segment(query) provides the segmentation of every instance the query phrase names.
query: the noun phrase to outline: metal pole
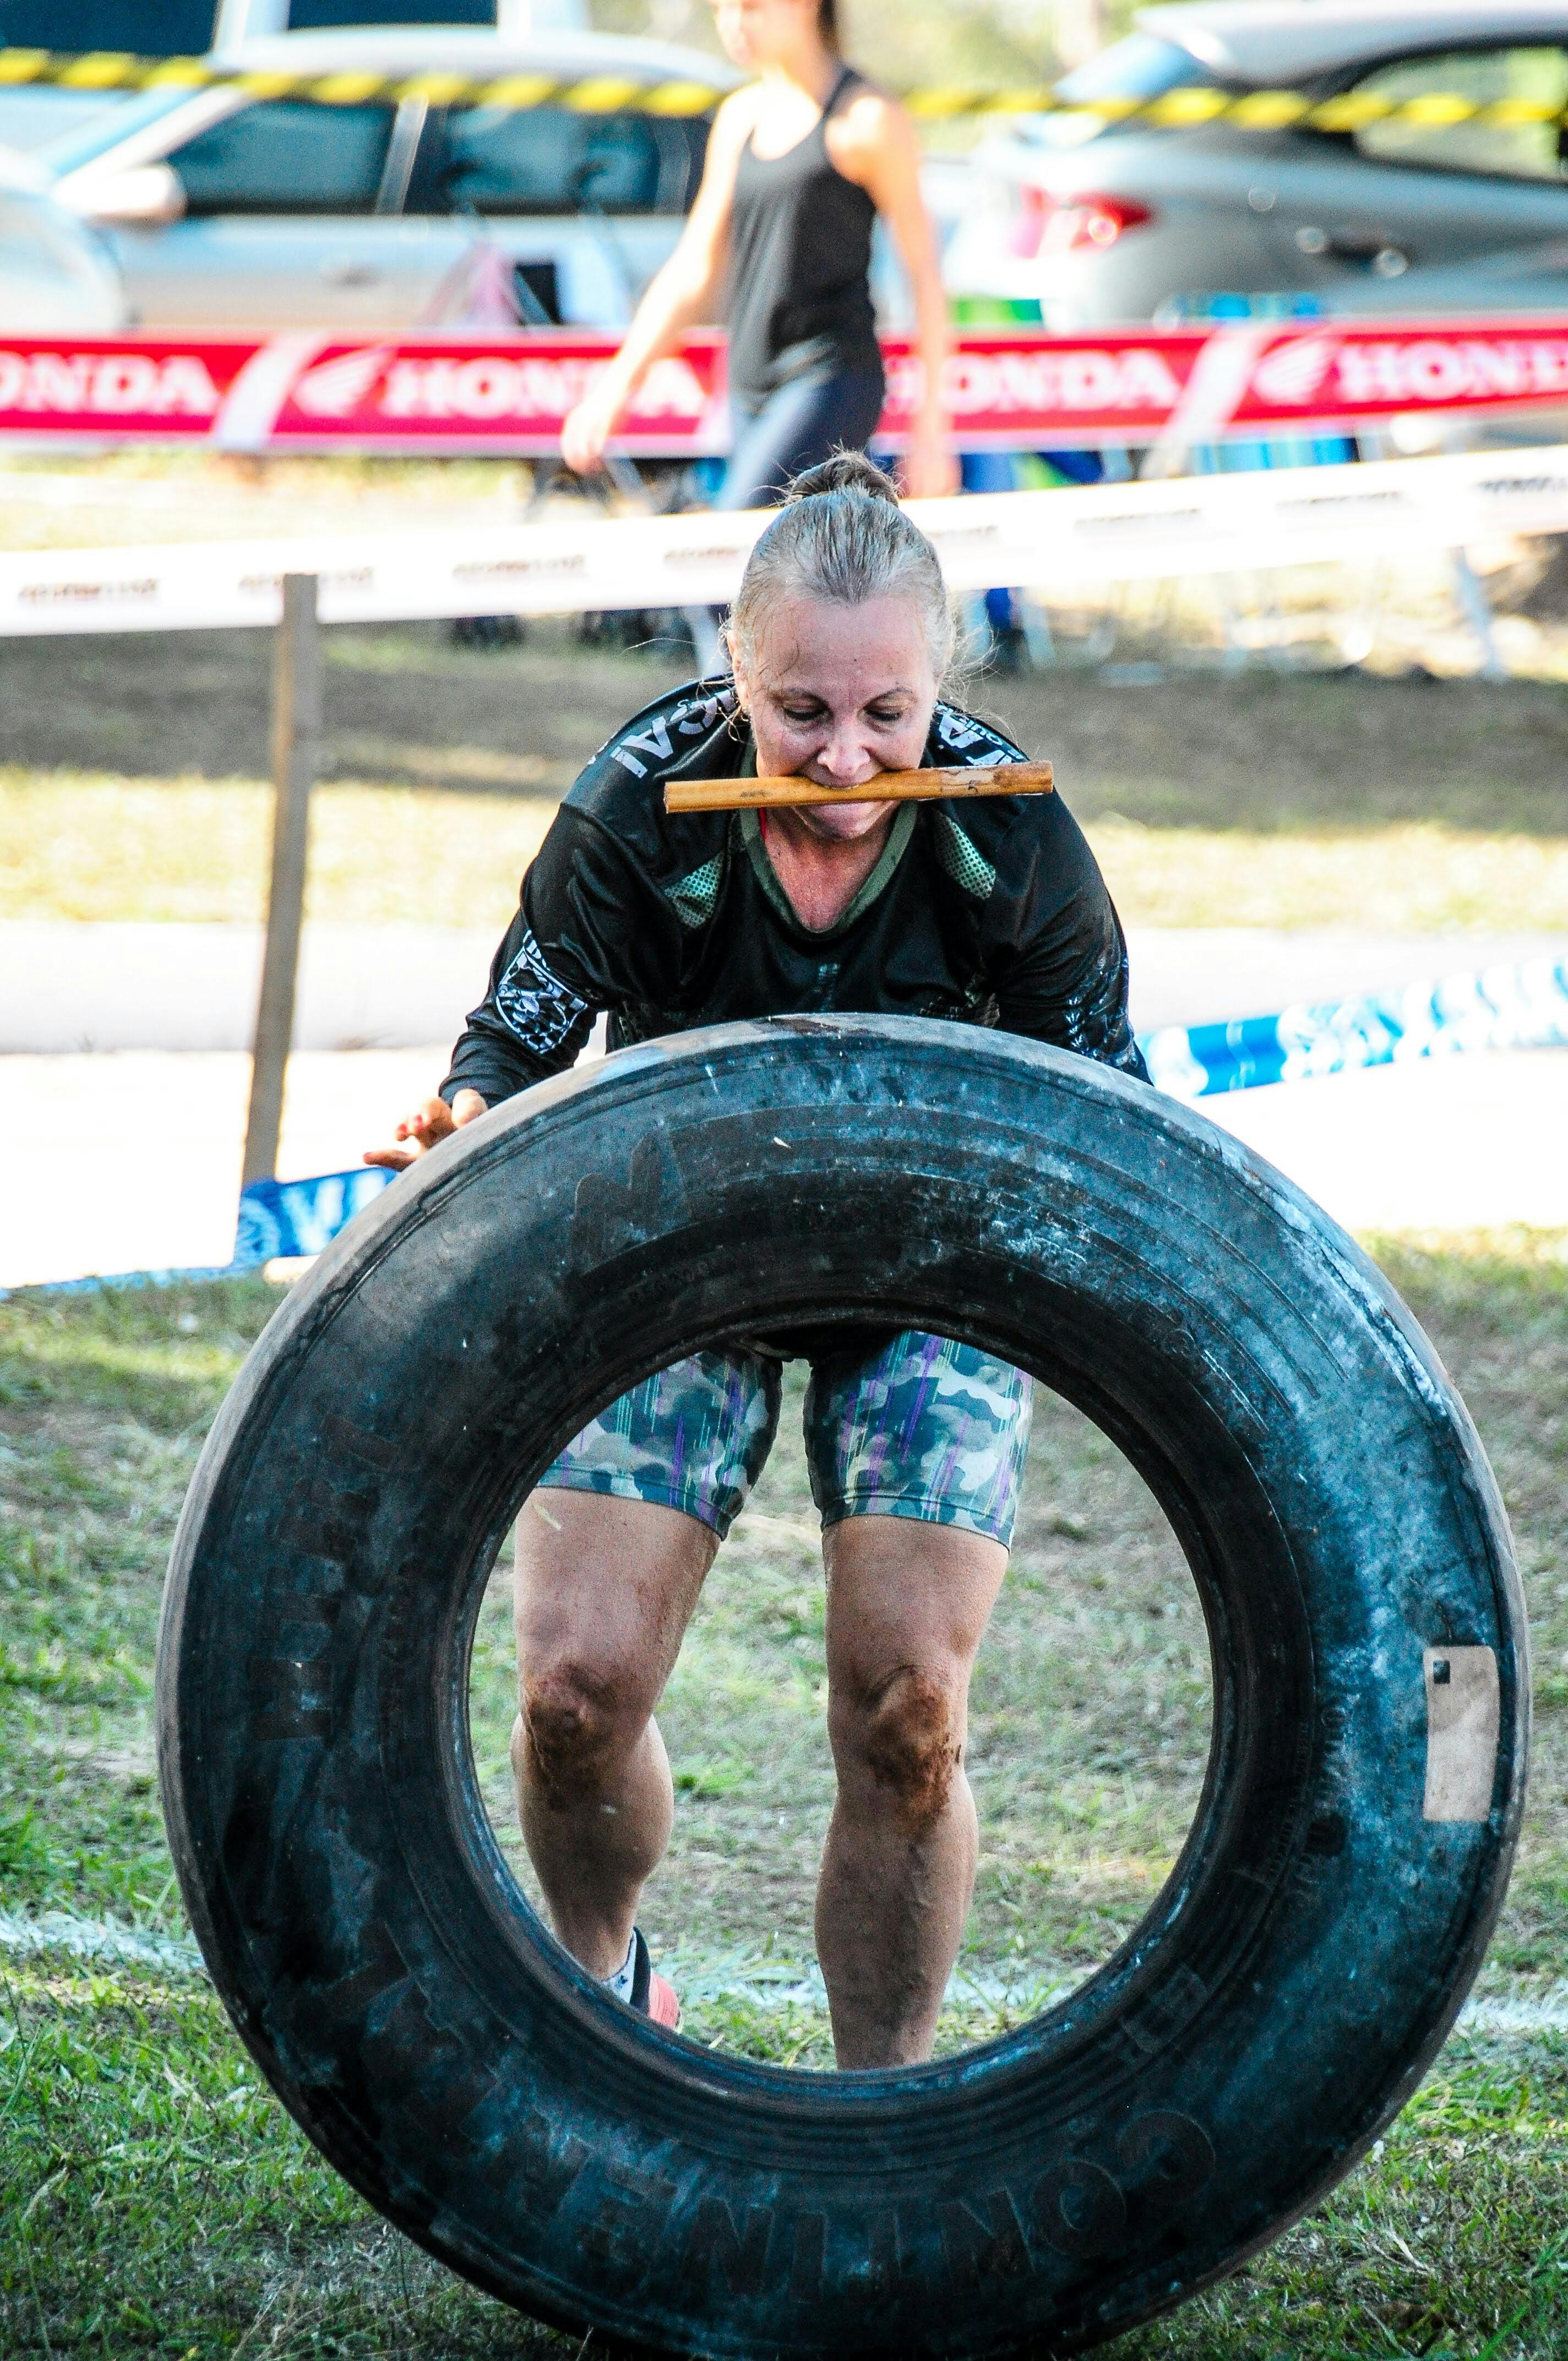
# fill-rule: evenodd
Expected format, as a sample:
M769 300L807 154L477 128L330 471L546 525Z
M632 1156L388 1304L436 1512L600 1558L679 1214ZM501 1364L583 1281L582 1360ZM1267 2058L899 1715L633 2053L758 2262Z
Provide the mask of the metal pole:
M256 1027L242 1185L276 1171L286 1068L292 1030L306 869L310 794L317 773L322 717L322 677L314 575L288 575L283 580L283 609L276 642L273 691L272 766L275 787L275 813L269 910Z
M1460 602L1478 642L1482 657L1481 676L1489 680L1504 680L1509 677L1508 669L1499 651L1493 630L1495 619L1487 591L1474 568L1464 548L1453 552L1453 577Z

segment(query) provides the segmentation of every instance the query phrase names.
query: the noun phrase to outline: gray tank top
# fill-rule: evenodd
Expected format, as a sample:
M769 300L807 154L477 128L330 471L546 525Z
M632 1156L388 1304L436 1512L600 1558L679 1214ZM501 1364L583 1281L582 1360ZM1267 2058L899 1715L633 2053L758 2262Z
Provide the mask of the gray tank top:
M836 170L826 147L826 124L862 78L845 66L813 130L780 158L758 158L749 138L740 158L732 203L729 237L729 379L730 392L743 406L754 407L782 385L808 375L824 377L851 371L882 372L869 281L871 239L877 211L868 192Z

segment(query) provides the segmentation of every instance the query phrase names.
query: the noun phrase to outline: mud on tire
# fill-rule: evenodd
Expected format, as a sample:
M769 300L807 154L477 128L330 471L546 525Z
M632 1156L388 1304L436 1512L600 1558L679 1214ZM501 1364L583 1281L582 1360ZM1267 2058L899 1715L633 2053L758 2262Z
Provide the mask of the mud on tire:
M309 2136L376 2207L471 2281L572 2331L707 2356L989 2355L1039 2341L1062 2353L1125 2329L1234 2266L1335 2182L1408 2096L1455 2015L1499 1906L1521 1803L1527 1715L1521 1604L1498 1496L1467 1417L1417 1327L1360 1251L1279 1175L1190 1111L1096 1065L1014 1038L931 1022L794 1019L726 1027L630 1050L498 1108L389 1190L294 1290L248 1361L206 1445L178 1536L166 1603L158 1692L164 1800L187 1905L222 1994L261 2070ZM976 2052L896 2074L791 2074L666 2036L609 2001L550 1939L514 1886L482 1812L466 1732L468 1641L492 1557L532 1482L584 1418L642 1373L726 1333L844 1317L943 1330L1021 1362L1097 1420L1154 1489L1186 1551L1207 1612L1214 1675L1212 1761L1189 1843L1131 1940L1060 2008Z

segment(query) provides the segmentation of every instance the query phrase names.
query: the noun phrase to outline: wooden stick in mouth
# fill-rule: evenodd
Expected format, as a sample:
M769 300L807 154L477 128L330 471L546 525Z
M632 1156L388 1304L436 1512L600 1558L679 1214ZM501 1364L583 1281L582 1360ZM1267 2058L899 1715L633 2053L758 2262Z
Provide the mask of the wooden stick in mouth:
M928 800L973 796L1005 796L1050 793L1053 786L1053 765L1044 763L922 769L883 773L859 785L844 789L825 786L798 776L706 779L667 782L664 807L669 814L854 802Z

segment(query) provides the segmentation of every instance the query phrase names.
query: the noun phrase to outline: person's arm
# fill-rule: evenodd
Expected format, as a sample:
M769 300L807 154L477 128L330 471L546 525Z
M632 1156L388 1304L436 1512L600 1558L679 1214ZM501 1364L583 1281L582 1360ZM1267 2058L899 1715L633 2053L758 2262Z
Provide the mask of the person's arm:
M948 420L942 390L950 346L947 302L935 236L920 187L920 150L914 125L902 107L877 92L856 96L829 127L829 151L836 167L866 189L889 228L911 285L916 316L916 344L922 368L923 390L903 469L905 489L910 497L940 497L959 489L959 463L948 446Z
M750 133L754 102L750 90L724 102L715 118L697 195L674 251L648 285L619 352L564 422L561 450L566 465L580 474L597 468L609 440L645 372L686 327L711 318L725 274L732 197L740 151Z
M492 961L488 993L466 1019L438 1094L395 1126L392 1146L365 1151L365 1162L399 1171L494 1105L572 1064L592 1028L595 996L583 978L581 991L556 972L559 966L576 967L553 946L551 959L542 950L533 928L548 922L538 914L539 894L533 890L535 863L525 877L519 907Z
M1146 1081L1150 1078L1129 1022L1127 951L1120 921L1092 852L1066 806L1052 796L998 853L996 883L985 910L986 962L997 992L999 1028L1051 1043Z
M492 961L488 994L467 1018L438 1095L397 1127L394 1146L370 1151L366 1159L398 1170L492 1106L572 1066L589 1038L597 1013L641 1004L667 1006L685 952L686 928L650 875L648 862L657 856L659 822L648 826L663 774L629 750L644 748L652 760L661 738L665 761L674 758L665 723L722 739L728 708L718 700L675 697L644 710L596 757L555 817L522 881L519 906ZM629 811L614 818L614 786L637 779ZM598 799L599 817L584 806Z
M494 956L486 996L466 1019L438 1094L395 1126L392 1146L365 1151L366 1163L399 1171L489 1108L573 1063L591 1030L595 1010L606 998L587 974L574 877L580 852L573 823L558 815L521 885L519 906Z

